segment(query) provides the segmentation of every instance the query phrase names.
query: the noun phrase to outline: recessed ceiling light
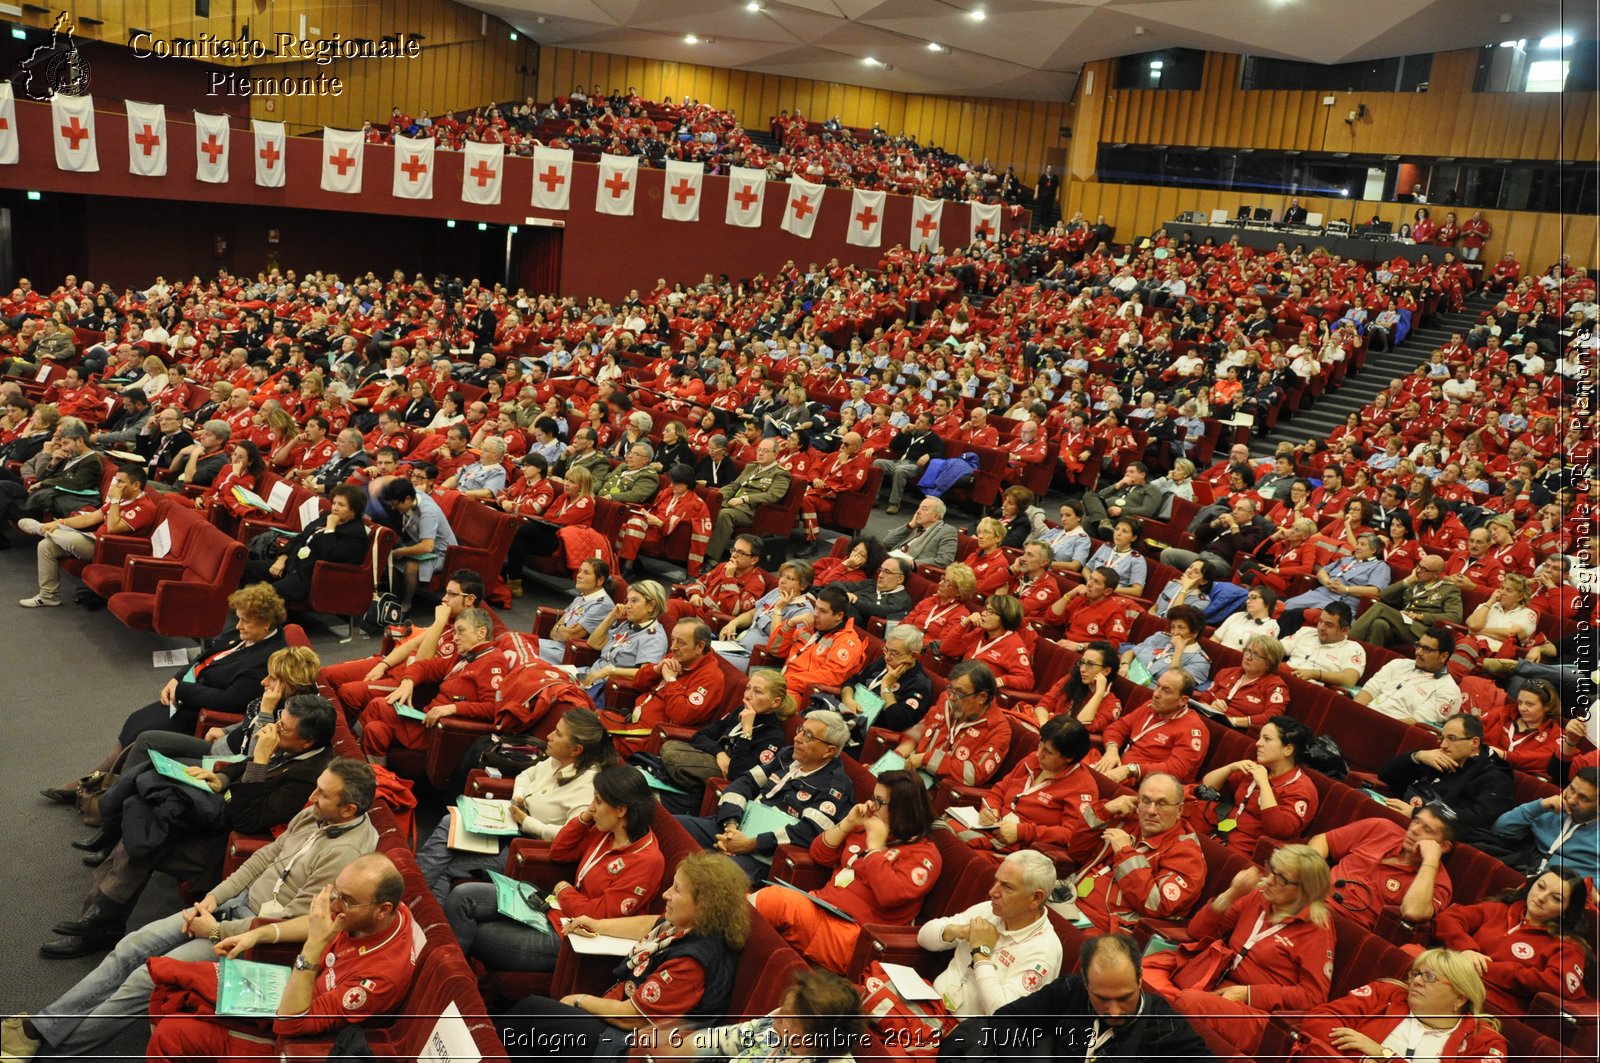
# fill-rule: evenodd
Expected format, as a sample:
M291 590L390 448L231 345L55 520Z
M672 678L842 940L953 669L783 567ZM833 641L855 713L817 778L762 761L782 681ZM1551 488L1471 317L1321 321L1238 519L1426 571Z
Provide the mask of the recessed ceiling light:
M968 14L970 19L980 22L984 21L987 17L986 13L982 8L971 10Z
M865 56L861 59L863 64L871 66L877 66L879 61L874 56Z
M931 41L926 45L929 51L937 53L949 53L950 49L936 42Z
M1568 47L1573 43L1574 37L1568 33L1557 33L1542 38L1539 42L1539 47L1544 48L1563 47Z
M700 43L700 38L693 34L687 34L683 39L686 44L692 45Z
M1153 71L1161 71L1164 67L1164 62L1161 60L1154 60L1149 63L1149 68Z
M1502 13L1499 17L1499 22L1502 24L1508 24L1513 21L1513 16L1509 13Z
M762 4L753 0L745 5L745 9L751 13L760 13L763 9Z

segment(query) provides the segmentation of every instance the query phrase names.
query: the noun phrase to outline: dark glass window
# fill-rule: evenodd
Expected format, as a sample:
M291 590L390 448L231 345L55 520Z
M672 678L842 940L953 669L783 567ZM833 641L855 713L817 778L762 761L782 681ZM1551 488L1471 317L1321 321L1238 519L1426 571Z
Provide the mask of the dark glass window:
M1327 65L1257 56L1244 56L1241 65L1240 88L1244 90L1289 90L1391 92L1427 91L1433 56L1428 53L1382 59Z
M1481 48L1475 77L1474 92L1551 92L1592 91L1597 87L1596 64L1600 54L1596 40L1575 41L1571 36L1557 33L1538 40L1520 39Z
M1115 87L1119 89L1146 89L1195 90L1200 88L1204 69L1205 52L1193 49L1175 48L1120 57L1117 62Z

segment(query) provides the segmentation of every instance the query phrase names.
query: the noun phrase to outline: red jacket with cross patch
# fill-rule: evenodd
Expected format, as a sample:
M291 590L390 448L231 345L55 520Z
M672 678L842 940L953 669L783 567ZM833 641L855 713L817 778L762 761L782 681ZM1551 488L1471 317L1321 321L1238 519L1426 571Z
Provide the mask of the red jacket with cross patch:
M1328 1041L1336 1027L1348 1027L1380 1043L1411 1015L1407 985L1384 980L1359 986L1346 996L1314 1008L1300 1020L1299 1030L1303 1039L1297 1048L1308 1057L1355 1058L1355 1053L1341 1053ZM1508 1047L1505 1038L1496 1030L1476 1018L1466 1017L1451 1031L1438 1056L1440 1063L1504 1063Z
M1113 722L1104 732L1104 744L1118 746L1122 765L1137 764L1141 779L1158 772L1168 773L1185 783L1194 782L1209 745L1209 733L1198 713L1186 705L1181 711L1169 717L1158 716L1148 702Z
M1206 877L1206 860L1197 836L1187 831L1181 823L1149 839L1139 837L1137 824L1128 824L1135 842L1119 853L1104 845L1101 854L1091 859L1079 872L1080 895L1078 908L1100 931L1115 932L1144 918L1173 918L1187 913L1199 901ZM1084 810L1084 818L1091 828L1100 829L1117 825L1098 800ZM1083 893L1083 884L1089 884L1088 893Z
M570 885L556 894L556 904L565 920L587 915L597 919L625 917L643 913L659 893L665 872L665 859L660 845L653 832L646 832L644 836L621 848L615 848L613 834L574 818L563 827L551 844L550 855L551 860L576 862L577 872ZM564 920L554 920L558 930L564 925Z
M935 843L925 839L869 851L865 829L851 833L837 850L826 843L826 831L812 840L809 854L820 864L838 869L825 884L814 891L816 896L850 914L860 924L911 926L918 917L924 899L939 877L943 859Z
M415 686L431 683L438 683L438 694L428 708L453 704L459 717L466 719L494 720L498 706L497 693L506 675L507 657L497 650L492 642L485 642L464 653L449 657L440 656L424 661L414 661L403 668L403 678L412 680Z
M975 720L954 723L946 694L941 694L938 702L921 724L922 730L913 752L923 756L922 770L964 786L984 786L992 780L1007 755L1011 741L1011 726L1007 715L996 706L991 705L985 715Z
M643 691L635 704L632 715L634 727L653 729L658 724L697 728L706 722L721 703L725 680L715 654L707 651L695 664L684 670L674 682L664 682L658 662L641 665L634 683Z

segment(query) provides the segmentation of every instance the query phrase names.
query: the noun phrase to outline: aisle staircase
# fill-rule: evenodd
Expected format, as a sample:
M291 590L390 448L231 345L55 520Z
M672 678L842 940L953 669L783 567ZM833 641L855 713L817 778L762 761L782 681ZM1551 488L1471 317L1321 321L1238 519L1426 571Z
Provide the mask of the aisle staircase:
M1424 326L1413 330L1395 350L1387 352L1368 351L1365 364L1359 374L1348 376L1340 388L1319 398L1314 407L1300 411L1287 421L1281 418L1271 433L1251 438L1250 446L1254 455L1270 455L1278 442L1285 441L1300 444L1311 438L1327 439L1333 430L1344 423L1349 413L1361 410L1394 379L1411 373L1419 363L1427 361L1433 351L1446 343L1453 332L1466 333L1477 321L1481 313L1493 305L1488 297L1475 293L1468 298L1463 313L1439 313Z

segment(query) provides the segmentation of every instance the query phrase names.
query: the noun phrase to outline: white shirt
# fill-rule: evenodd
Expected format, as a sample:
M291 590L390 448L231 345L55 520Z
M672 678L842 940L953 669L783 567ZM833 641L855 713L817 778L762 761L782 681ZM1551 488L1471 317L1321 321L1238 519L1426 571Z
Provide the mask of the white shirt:
M1041 988L1063 971L1062 946L1045 913L1028 926L1014 932L1008 931L994 914L987 899L954 916L934 919L922 925L918 932L918 945L932 952L954 950L950 963L935 979L932 986L941 993L952 1015L967 1017L993 1014L995 1010ZM964 940L951 943L942 941L943 928L953 923L965 923L981 919L994 925L998 932L991 963L973 967L970 945Z
M1438 726L1448 717L1460 711L1462 699L1460 688L1446 669L1437 674L1420 670L1413 660L1402 659L1387 663L1360 688L1373 697L1369 707L1386 715L1409 722Z
M1537 628L1538 618L1537 613L1529 607L1525 605L1509 612L1503 609L1498 599L1490 602L1485 622L1485 628L1510 628L1519 632L1519 641L1528 639ZM1504 639L1480 635L1491 653L1498 653L1504 643Z
M1270 618L1258 621L1241 611L1228 616L1214 633L1213 639L1223 645L1242 651L1248 640L1259 635L1277 637L1279 630L1278 622Z
M1399 1059L1406 1059L1408 1063L1439 1063L1445 1047L1459 1024L1445 1029L1435 1029L1420 1022L1415 1016L1407 1015L1405 1019L1401 1020L1384 1040L1382 1046L1393 1051Z
M554 759L546 757L523 771L515 779L512 800L522 803L527 815L521 825L522 833L552 841L568 821L590 805L594 795L594 780L598 769L591 768L563 781L556 776L564 769Z
M1300 629L1283 642L1287 662L1292 669L1309 669L1327 672L1338 672L1353 668L1359 676L1366 668L1365 648L1358 642L1348 638L1331 645L1322 644L1315 628L1307 626Z

